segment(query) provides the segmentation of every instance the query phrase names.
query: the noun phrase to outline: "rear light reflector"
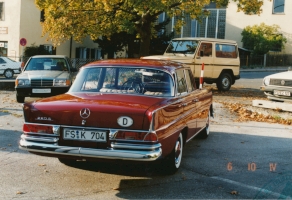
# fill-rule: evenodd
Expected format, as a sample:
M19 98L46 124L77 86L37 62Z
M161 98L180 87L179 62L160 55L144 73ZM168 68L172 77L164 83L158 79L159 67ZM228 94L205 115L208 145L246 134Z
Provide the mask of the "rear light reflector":
M124 131L120 131L116 134L115 139L129 140L133 140L148 141L157 141L157 135L155 133L139 132Z
M33 124L24 124L23 127L23 132L26 133L38 133L42 134L40 133L49 134L54 134L53 130L53 126L49 125L45 125Z
M149 133L145 136L144 141L149 141L154 142L158 140L157 135L154 133Z
M137 132L123 131L119 131L116 136L115 139L119 139L132 140L143 140L144 136L148 133L144 132Z

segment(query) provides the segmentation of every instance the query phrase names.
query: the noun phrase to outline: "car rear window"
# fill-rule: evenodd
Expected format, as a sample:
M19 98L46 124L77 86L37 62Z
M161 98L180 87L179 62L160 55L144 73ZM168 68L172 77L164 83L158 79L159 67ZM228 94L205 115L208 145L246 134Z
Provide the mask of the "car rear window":
M172 78L168 73L161 70L157 70L144 68L124 67L95 67L82 69L79 73L70 90L70 92L94 92L109 93L113 93L120 94L118 93L131 94L143 95L156 96L174 96L174 84Z

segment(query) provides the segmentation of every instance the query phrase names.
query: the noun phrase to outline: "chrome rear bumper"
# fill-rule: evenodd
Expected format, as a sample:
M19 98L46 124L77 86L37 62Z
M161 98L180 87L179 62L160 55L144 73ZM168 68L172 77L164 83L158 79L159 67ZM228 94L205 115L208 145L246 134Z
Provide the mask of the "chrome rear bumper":
M93 158L112 159L116 159L138 161L152 161L156 160L160 157L162 153L161 144L153 144L151 145L147 144L143 145L139 144L123 143L111 142L111 148L105 149L86 148L82 147L59 146L57 143L58 139L56 138L52 138L48 141L47 138L37 138L32 136L22 135L19 144L19 148L31 152L41 153L46 154L54 154L55 158L59 156L57 155L68 156L68 157L73 156L83 158Z

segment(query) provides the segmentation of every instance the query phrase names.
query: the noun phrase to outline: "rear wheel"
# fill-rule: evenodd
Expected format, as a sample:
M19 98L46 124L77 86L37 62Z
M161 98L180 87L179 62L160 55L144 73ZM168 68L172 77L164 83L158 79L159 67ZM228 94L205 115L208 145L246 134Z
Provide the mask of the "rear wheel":
M232 79L229 73L222 73L219 77L216 83L217 87L219 91L228 91L230 88L232 83Z
M9 69L7 69L6 71L5 69L4 76L7 78L11 78L15 75L14 74L13 70Z
M165 159L164 163L165 165L165 169L164 169L167 174L174 174L179 168L181 164L182 159L183 147L183 137L182 133L180 133L178 138L175 144L174 148L169 156Z
M19 96L21 95L16 94L16 99L18 103L24 103L25 97L23 96Z

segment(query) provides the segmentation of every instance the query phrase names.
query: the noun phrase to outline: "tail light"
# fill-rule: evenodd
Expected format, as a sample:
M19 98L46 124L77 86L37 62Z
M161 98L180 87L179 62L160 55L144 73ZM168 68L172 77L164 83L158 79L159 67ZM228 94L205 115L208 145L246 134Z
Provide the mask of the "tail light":
M139 132L122 131L119 131L115 137L115 139L128 140L133 140L150 141L157 141L157 135L155 133Z
M32 124L24 124L23 127L23 132L26 133L39 133L50 134L54 134L53 128L54 127L50 125L46 125Z
M144 141L149 141L153 142L158 140L157 135L157 134L151 132L149 133L145 136Z

